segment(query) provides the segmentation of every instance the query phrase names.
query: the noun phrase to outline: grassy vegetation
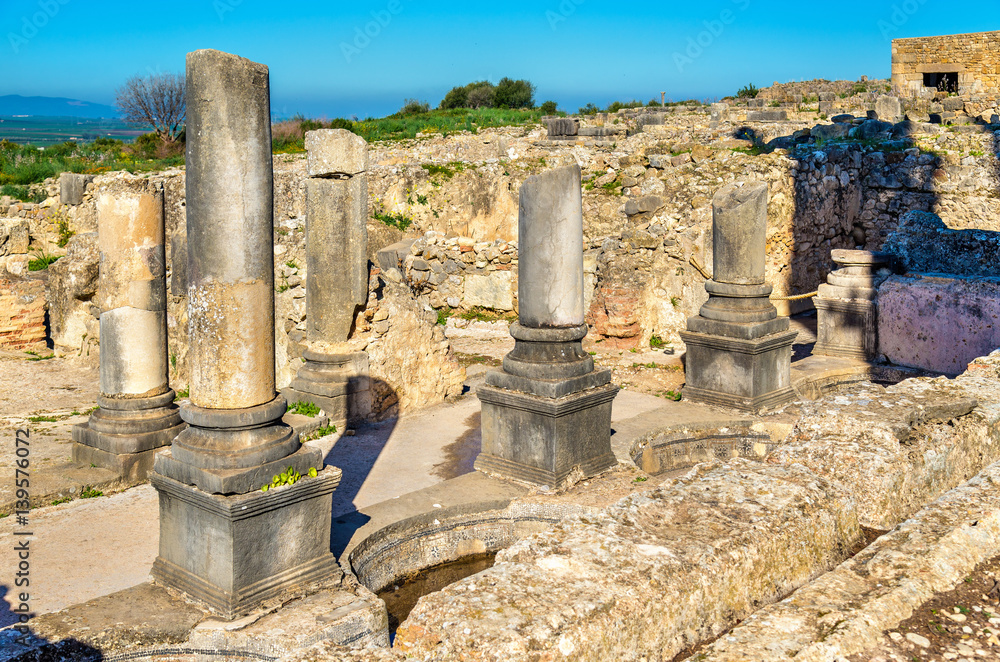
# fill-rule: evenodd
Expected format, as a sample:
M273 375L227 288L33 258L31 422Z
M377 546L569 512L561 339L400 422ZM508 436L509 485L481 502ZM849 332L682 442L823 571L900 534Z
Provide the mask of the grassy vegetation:
M300 401L288 405L287 412L291 414L296 414L314 418L320 413L320 409L316 404L309 402L304 402Z
M304 135L308 131L324 128L342 128L350 131L370 142L413 139L419 136L439 133L445 136L465 131L475 134L483 128L527 125L538 122L545 113L540 109L535 110L488 108L469 109L465 108L414 111L408 107L407 112L402 111L381 119L371 118L359 121L336 119L329 122L309 120L299 116L272 126L272 145L274 153L304 153Z
M183 154L164 151L158 145L147 140L130 144L118 140L101 138L91 143L68 142L41 148L31 145L21 145L4 140L0 142L0 195L7 195L25 201L39 202L45 198L44 192L30 187L63 172L94 174L122 170L134 173L159 170L184 164Z

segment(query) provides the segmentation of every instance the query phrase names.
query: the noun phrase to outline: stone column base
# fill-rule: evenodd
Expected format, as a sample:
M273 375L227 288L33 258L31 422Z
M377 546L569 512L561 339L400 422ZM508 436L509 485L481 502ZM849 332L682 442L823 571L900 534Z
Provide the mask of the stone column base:
M561 391L558 383L515 378L519 386L534 392L503 388L513 376L503 372L490 373L487 384L479 387L477 393L482 403L482 451L475 463L476 470L536 485L547 485L557 489L573 479L593 476L617 465L617 459L611 450L610 439L612 402L620 389L610 383L610 372L603 369L585 377L566 381L587 380L586 389L554 397L550 395Z
M295 485L237 496L222 496L208 493L154 472L149 479L159 495L160 550L151 572L154 581L169 588L178 590L209 607L224 618L231 620L302 586L337 576L341 571L330 549L332 494L340 482L341 470L329 466L314 478L304 477Z
M370 379L368 375L368 356L366 352L327 355L307 350L305 354L306 365L300 368L295 380L281 392L290 404L297 402L311 403L321 408L339 429L366 419L371 413L371 402Z
M684 389L685 398L691 401L754 413L779 406L794 400L796 396L791 386L790 373L791 347L798 333L794 331L775 333L756 338L734 338L681 330L680 335L687 346L687 383Z
M818 355L839 356L869 361L875 360L878 355L877 306L873 301L862 299L850 299L826 298L821 296L814 299L814 304L817 310L817 341L812 353Z
M148 398L121 399L98 396L98 408L87 422L73 427L72 434L73 439L72 458L75 463L94 465L114 471L128 482L140 482L146 479L152 470L156 452L170 445L175 437L187 427L181 419L179 408L174 404L175 393L172 389L163 394Z

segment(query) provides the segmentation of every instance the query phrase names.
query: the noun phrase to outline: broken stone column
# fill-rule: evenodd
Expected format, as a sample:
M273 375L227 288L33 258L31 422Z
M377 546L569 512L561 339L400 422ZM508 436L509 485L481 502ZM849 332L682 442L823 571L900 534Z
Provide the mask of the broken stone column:
M73 427L73 462L112 469L129 482L145 480L152 469L155 453L169 444L184 427L168 378L163 188L145 178L126 175L104 186L97 195L98 237L100 256L98 299L100 306L100 392L97 409L87 422Z
M229 619L295 588L339 573L330 546L332 494L341 474L334 468L324 469L320 450L302 444L293 429L281 421L287 407L285 397L276 394L274 360L273 188L268 67L236 56L212 50L198 50L187 55L187 205L190 395L180 414L190 426L176 438L171 449L158 453L151 481L160 496L160 549L151 573L156 581L205 603ZM312 468L319 474L288 486L262 491L274 476L289 472L307 477Z
M367 188L368 146L364 139L344 129L311 131L306 134L309 176L306 192L307 311L307 349L304 354L306 362L291 385L282 392L290 402L302 401L316 404L340 427L367 417L372 408L367 353L351 350L348 341L359 312L363 310L368 298L367 218L368 212Z
M581 175L579 166L568 166L530 177L521 188L519 222L519 322L511 326L515 349L504 358L502 371L491 371L477 393L482 403L482 451L475 463L477 470L529 483L556 487L596 474L618 464L610 445L610 422L612 402L618 391L608 370L595 370L593 359L581 347L589 328L584 322L584 292Z
M835 249L830 255L839 268L829 274L827 283L819 286L819 295L813 300L817 311L817 342L812 353L820 355L840 356L870 361L875 360L879 355L877 304L877 289L890 274L891 255L862 250Z
M710 129L718 129L720 124L729 120L729 106L725 103L712 103L710 109Z
M781 405L795 398L790 383L791 346L797 333L789 330L789 318L779 316L769 298L773 287L765 282L765 270L768 185L764 182L730 184L719 191L713 201L713 236L714 278L704 284L710 297L697 316L688 319L687 330L679 333L687 346L685 395L688 400L753 412Z

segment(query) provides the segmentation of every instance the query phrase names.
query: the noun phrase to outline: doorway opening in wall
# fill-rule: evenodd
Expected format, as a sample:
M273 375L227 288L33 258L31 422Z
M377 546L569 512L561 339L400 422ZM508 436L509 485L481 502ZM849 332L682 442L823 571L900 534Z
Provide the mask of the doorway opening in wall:
M941 92L950 93L959 93L959 74L956 72L943 72L939 73L923 73L924 83L924 87L936 89Z

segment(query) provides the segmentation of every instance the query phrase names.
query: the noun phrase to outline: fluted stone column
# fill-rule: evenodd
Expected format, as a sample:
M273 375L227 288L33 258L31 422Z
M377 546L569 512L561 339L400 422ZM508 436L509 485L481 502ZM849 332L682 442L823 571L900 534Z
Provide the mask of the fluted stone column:
M75 462L113 469L128 481L144 480L153 466L155 452L170 443L184 427L168 379L163 189L146 178L124 175L105 184L97 195L98 229L100 256L100 384L99 407L86 423L74 427L72 456Z
M817 341L812 354L845 357L871 361L878 357L877 290L889 275L892 255L862 250L835 249L831 253L832 260L840 267L829 274L827 283L819 286L819 295L813 300L817 311Z
M768 185L764 182L727 184L713 199L713 256L715 275L705 285L710 297L697 316L688 319L687 330L679 333L687 346L685 395L688 400L754 412L781 405L795 398L790 383L791 346L797 333L789 330L789 318L779 316L769 297L773 289L765 280Z
M287 401L275 392L272 172L268 67L219 51L201 50L187 56L187 228L191 401L180 412L189 426L175 441L171 449L158 454L151 481L160 494L160 552L153 569L154 579L206 603L228 617L243 613L295 586L338 573L329 547L331 494L339 481L339 470L329 468L292 486L264 492L260 488L288 468L304 475L323 466L319 450L301 445L296 432L282 421Z
M610 445L610 422L612 402L617 393L608 370L595 370L592 357L582 350L582 341L588 330L584 320L582 203L580 167L571 165L531 177L521 187L519 219L519 322L511 326L516 348L504 358L502 371L491 371L477 393L482 403L482 451L474 464L478 470L529 483L558 487L579 478L591 476L618 464Z
M345 129L311 131L306 134L309 176L306 191L307 317L307 349L304 355L306 362L284 394L289 401L311 402L318 406L339 426L364 418L372 411L367 352L351 351L348 341L357 315L367 303L369 275L367 243L368 191L367 185L368 145L364 139Z

